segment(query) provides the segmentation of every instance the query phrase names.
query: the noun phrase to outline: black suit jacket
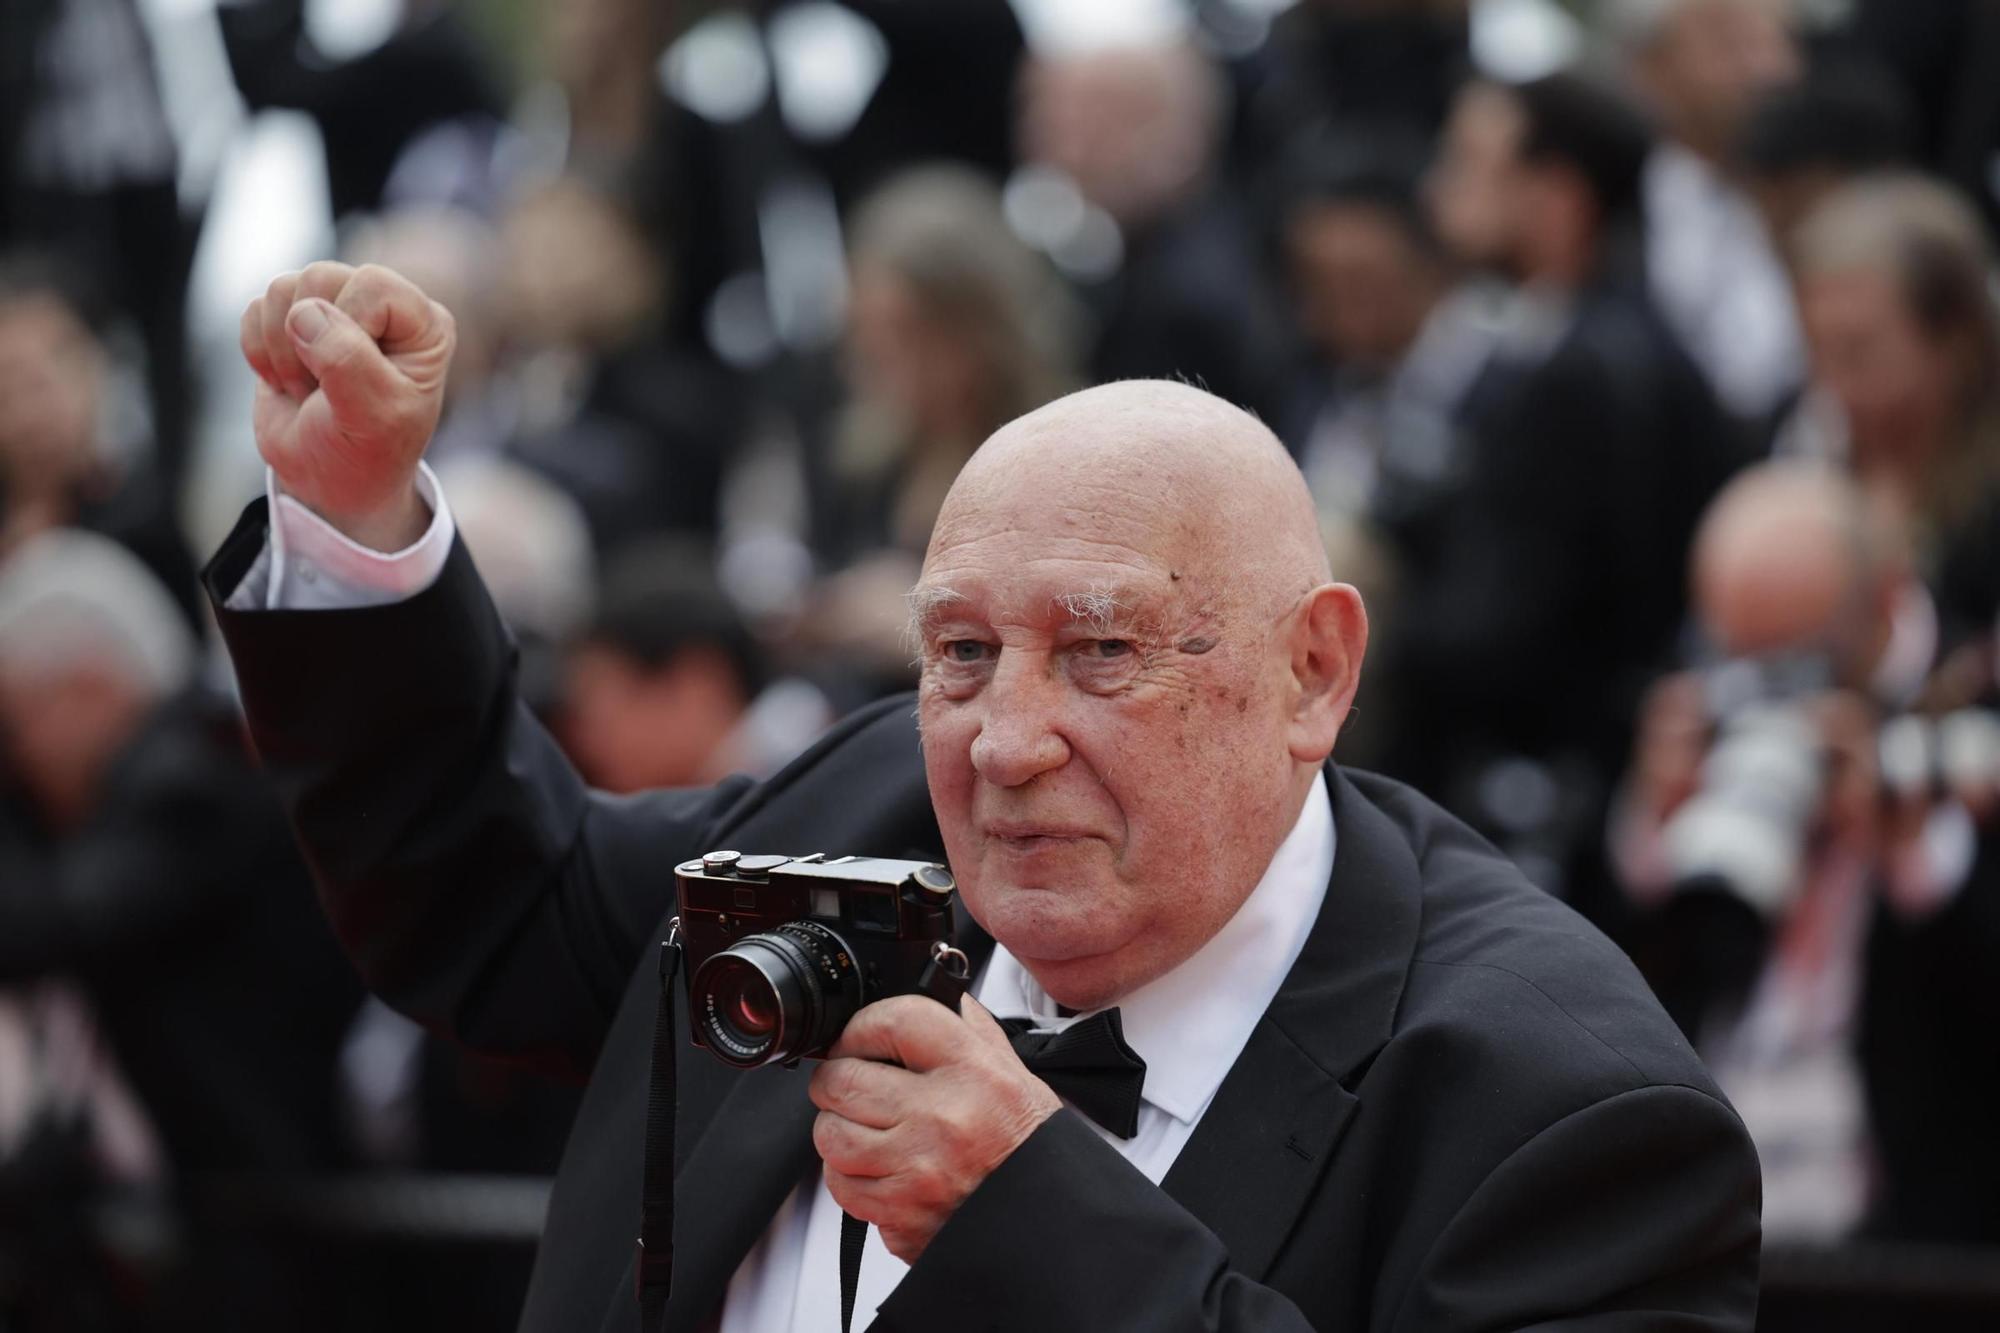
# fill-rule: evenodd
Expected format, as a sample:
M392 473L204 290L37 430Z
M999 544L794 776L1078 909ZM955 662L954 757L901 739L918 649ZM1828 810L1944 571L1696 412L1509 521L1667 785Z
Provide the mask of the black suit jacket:
M1569 327L1543 357L1498 353L1460 408L1470 436L1466 477L1442 519L1427 528L1428 545L1408 550L1405 590L1382 661L1407 695L1405 736L1394 769L1463 812L1471 810L1469 762L1498 753L1581 757L1605 790L1622 767L1632 718L1643 689L1671 658L1684 613L1687 550L1702 509L1747 454L1693 363L1675 342L1637 276L1614 270L1578 294Z
M1532 889L1481 841L1405 787L1329 770L1339 845L1325 906L1301 957L1159 1189L1066 1111L1046 1123L967 1200L878 1315L876 1329L1163 1329L1748 1328L1756 1298L1758 1179L1741 1125L1622 955L1566 908ZM635 1330L632 1266L658 941L677 861L711 846L894 855L939 847L907 697L862 710L772 781L616 799L590 793L514 697L509 642L461 547L435 586L401 604L364 611L221 614L258 744L292 814L339 932L376 988L463 1042L591 1079L557 1182L523 1328ZM694 1329L714 1311L737 1264L814 1161L805 1069L737 1073L690 1053L683 1070L671 1328ZM265 540L261 504L253 507L208 571L219 603Z

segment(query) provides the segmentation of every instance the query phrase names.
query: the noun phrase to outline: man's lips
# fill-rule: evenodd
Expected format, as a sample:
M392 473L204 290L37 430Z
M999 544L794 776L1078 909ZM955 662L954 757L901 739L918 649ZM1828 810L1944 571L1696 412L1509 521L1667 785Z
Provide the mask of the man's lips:
M1060 825L1028 823L997 823L987 825L984 830L987 837L1010 847L1025 850L1077 842L1097 837L1093 830Z

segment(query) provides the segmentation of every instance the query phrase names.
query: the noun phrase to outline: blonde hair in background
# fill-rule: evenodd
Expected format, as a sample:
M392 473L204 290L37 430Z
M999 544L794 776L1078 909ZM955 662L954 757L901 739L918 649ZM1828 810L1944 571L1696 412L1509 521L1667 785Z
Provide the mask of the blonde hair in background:
M1880 271L1892 277L1914 320L1926 337L1943 345L1956 340L1963 356L1956 432L1932 470L1921 499L1922 516L1936 535L1956 525L2000 480L2000 310L1996 310L1992 252L1980 220L1972 206L1954 190L1912 171L1868 176L1836 189L1802 222L1791 238L1791 253L1799 278L1842 272Z

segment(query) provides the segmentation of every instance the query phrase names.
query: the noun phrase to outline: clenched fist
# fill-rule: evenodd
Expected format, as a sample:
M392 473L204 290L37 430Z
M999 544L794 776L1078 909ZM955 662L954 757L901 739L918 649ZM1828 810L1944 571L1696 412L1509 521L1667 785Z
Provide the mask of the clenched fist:
M420 538L429 519L415 485L416 468L438 420L456 333L451 314L406 279L386 268L323 262L277 277L242 317L241 342L246 359L259 377L253 418L258 449L284 489L355 541L378 551L396 551Z

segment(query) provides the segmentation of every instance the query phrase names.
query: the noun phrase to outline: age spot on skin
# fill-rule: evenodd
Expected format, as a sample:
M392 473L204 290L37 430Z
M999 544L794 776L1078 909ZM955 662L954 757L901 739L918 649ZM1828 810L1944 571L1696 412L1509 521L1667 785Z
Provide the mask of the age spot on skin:
M1206 653L1215 647L1217 640L1211 636L1196 636L1181 641L1177 646L1178 651L1192 655L1198 655Z

